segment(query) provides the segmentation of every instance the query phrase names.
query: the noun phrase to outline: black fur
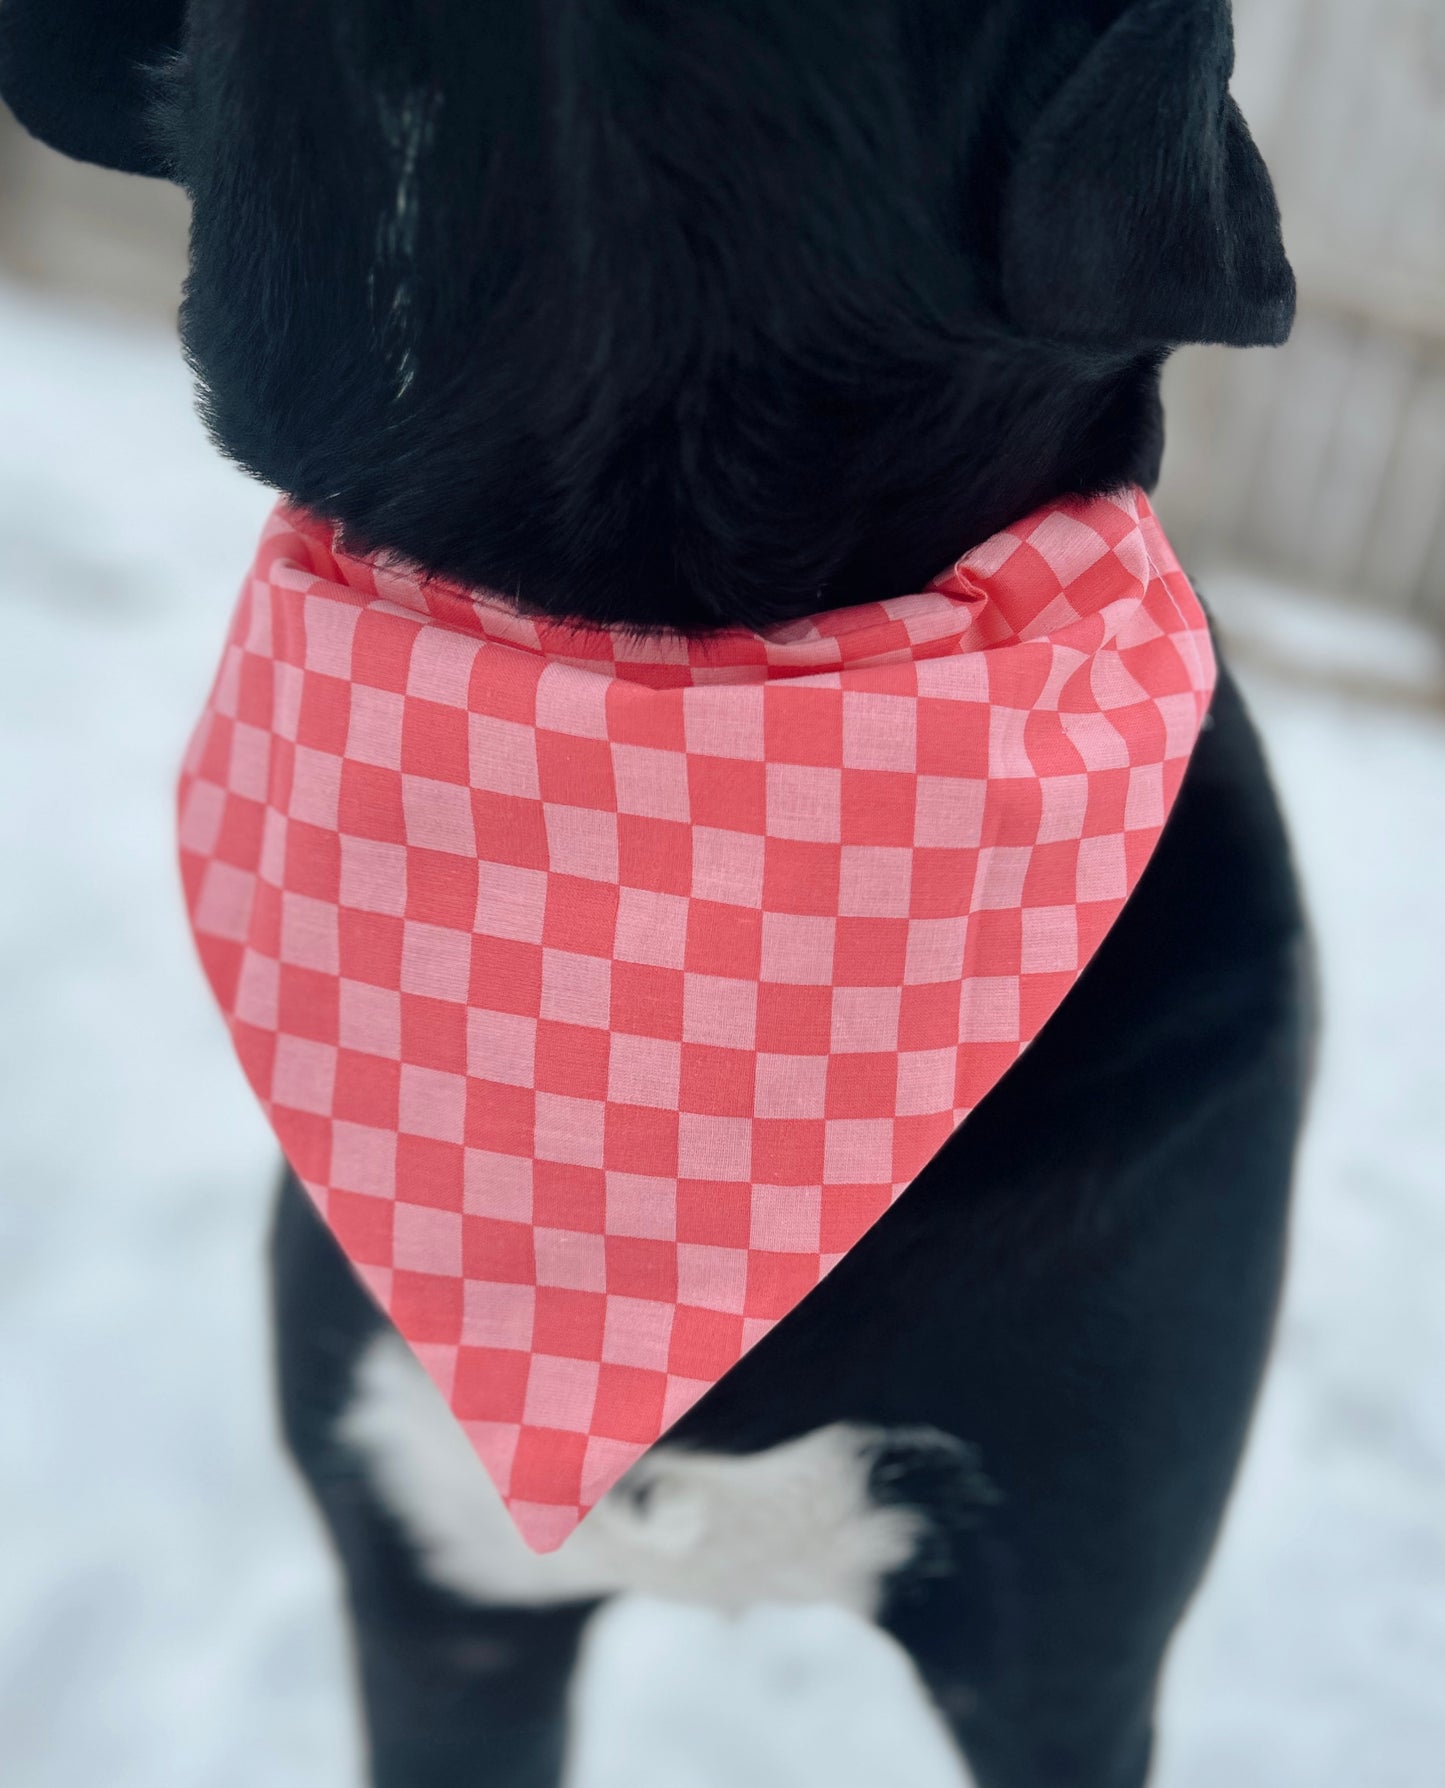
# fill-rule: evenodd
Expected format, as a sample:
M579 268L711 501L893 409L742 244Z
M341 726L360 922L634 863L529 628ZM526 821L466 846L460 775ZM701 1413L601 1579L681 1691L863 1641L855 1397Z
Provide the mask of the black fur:
M695 631L914 589L967 547L1054 496L1154 481L1162 448L1158 369L1177 342L1274 343L1288 333L1294 294L1268 178L1226 90L1233 52L1227 0L190 0L3 0L0 85L24 122L66 151L185 181L196 207L184 332L216 439L240 463L375 547L556 614ZM893 1584L883 1621L910 1650L985 1788L1138 1788L1147 1770L1160 1659L1213 1544L1269 1341L1309 1050L1309 975L1289 855L1252 731L1226 676L1164 841L1118 926L1038 1042L860 1247L681 1422L680 1440L747 1453L834 1420L937 1426L966 1444L954 1473L887 1460L880 1495L914 1495L936 1518L928 1565ZM552 1788L566 1685L586 1607L538 1615L470 1607L432 1591L333 1430L361 1344L382 1321L293 1184L283 1198L274 1254L287 1434L333 1527L353 1598L377 1782L385 1788Z

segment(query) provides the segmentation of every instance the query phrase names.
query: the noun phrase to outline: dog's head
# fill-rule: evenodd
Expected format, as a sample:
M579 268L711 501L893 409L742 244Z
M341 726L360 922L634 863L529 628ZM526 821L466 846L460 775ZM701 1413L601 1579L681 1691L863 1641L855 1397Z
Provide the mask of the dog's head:
M1295 297L1269 178L1228 91L1233 52L1228 0L189 0L5 0L0 9L0 88L25 124L67 153L183 182L195 205L183 333L220 446L269 484L344 526L354 547L392 549L430 569L561 615L688 628L772 619L917 587L960 551L1054 496L1154 480L1162 446L1157 373L1181 342L1275 343L1288 334Z

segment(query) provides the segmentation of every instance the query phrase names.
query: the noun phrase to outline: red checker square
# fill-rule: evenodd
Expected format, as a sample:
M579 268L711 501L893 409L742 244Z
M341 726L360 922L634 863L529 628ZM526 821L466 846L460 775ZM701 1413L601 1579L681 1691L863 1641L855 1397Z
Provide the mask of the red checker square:
M670 1177L676 1175L678 1156L678 1113L637 1106L609 1104L606 1109L604 1141L604 1164L610 1170L623 1173Z
M795 840L770 837L765 840L763 907L772 912L833 917L838 912L841 847L834 843Z
M1067 972L1024 975L1021 979L1019 993L1019 1024L1021 1040L1027 1042L1037 1036L1074 984L1075 976Z
M948 1141L956 1128L952 1113L944 1113L899 1117L894 1124L894 1165L893 1178L895 1183L909 1182L916 1177ZM960 1109L971 1109L970 1102L960 1099ZM835 1188L829 1187L829 1200L833 1197Z
M523 1427L518 1440L510 1481L510 1495L513 1500L538 1502L555 1506L561 1501L580 1506L582 1499L582 1477L588 1441L587 1433Z
M413 846L406 850L406 871L405 916L409 919L463 931L471 931L477 903L478 871L475 858Z
M830 1048L832 991L829 987L802 986L762 983L758 988L756 1036L757 1049L766 1053L807 1055L827 1054Z
M911 1050L951 1047L958 1042L960 989L957 983L944 982L905 986L902 990L899 1020L899 1039L901 1047Z
M536 688L544 660L522 652L479 652L473 662L466 705L470 710L530 726L536 720Z
M532 1089L472 1078L468 1080L464 1133L467 1145L493 1153L532 1156L534 1152L536 1121L536 1095Z
M542 1019L536 1023L535 1084L536 1090L601 1101L608 1097L610 1034L602 1029Z
M463 1310L463 1283L460 1278L398 1270L394 1274L389 1312L396 1325L410 1343L458 1343L461 1338Z
M677 1185L676 1233L678 1242L732 1248L748 1247L751 1226L751 1187L743 1183L678 1180Z
M1066 840L1055 843L1036 845L1032 849L1027 871L1022 884L1021 904L1032 907L1073 905L1076 897L1077 868L1080 840Z
M467 1215L463 1222L463 1272L466 1279L495 1283L531 1285L535 1283L535 1261L532 1226L526 1223Z
M959 1065L956 1096L961 1109L973 1109L1017 1060L1022 1044L1010 1041L992 1042L972 1042L959 1051Z
M756 1183L783 1186L801 1186L818 1185L823 1181L826 1127L823 1119L760 1119L755 1120L753 1128L753 1176Z
M1152 855L1159 835L1157 830L1147 831L1130 831L1123 836L1127 874L1130 888L1139 880Z
M393 843L405 843L406 837L401 778L396 772L348 759L342 762L338 803L338 829L346 834Z
M971 849L950 849L916 848L914 854L909 913L914 917L929 918L953 917L966 909L975 874L977 852Z
M969 960L1000 965L1000 972L1015 973L1021 958L1023 929L1022 910L1015 905L1001 910L975 911L968 920L968 942Z
M296 743L311 749L340 757L344 753L349 724L350 682L310 670L303 680L296 730Z
M821 1252L825 1254L845 1253L886 1211L892 1202L891 1187L876 1185L831 1185L822 1208L820 1239Z
M841 690L800 688L794 685L772 683L764 685L764 749L768 762L837 767L843 760L843 707Z
M641 1036L657 1037L676 1041L682 1038L685 981L682 971L616 961L612 966L611 1023L614 1030Z
M465 1073L467 1065L467 1007L456 1002L409 994L400 999L401 1055L410 1064L452 1073Z
M467 787L469 781L469 734L467 713L463 709L421 698L413 694L407 698L403 711L401 771Z
M328 1225L350 1260L363 1265L390 1266L392 1258L392 1222L395 1206L393 1200L332 1189L326 1197L326 1218Z
M687 909L687 947L683 961L696 974L725 974L729 976L755 976L762 973L762 913L752 907L731 907L722 901L694 898Z
M400 1133L397 1138L396 1181L399 1195L408 1202L456 1212L462 1211L464 1200L465 1156L461 1144Z
M898 1058L895 1052L836 1055L829 1063L826 1102L826 1116L834 1118L867 1118L893 1115L897 1102Z
M789 1313L818 1283L821 1269L819 1255L752 1251L748 1259L745 1313L751 1319L777 1320Z
M896 986L903 983L907 958L909 923L906 918L840 918L837 923L834 947L834 984L840 986Z
M608 1235L605 1244L607 1294L667 1304L674 1302L677 1294L677 1258L675 1245L671 1242L632 1237Z
M528 1354L509 1350L462 1346L457 1355L452 1400L453 1411L460 1420L519 1422L523 1408L530 1360Z
M333 902L339 898L341 842L337 832L292 818L286 826L284 885L288 891Z
M472 814L476 838L484 840L488 859L522 867L544 869L548 866L548 850L543 808L539 802L528 798L498 794L473 788L471 792Z
M294 967L283 963L279 966L278 985L278 1029L289 1034L324 1043L335 1043L338 1039L338 981L334 975L317 970Z
M591 1425L593 1434L647 1445L654 1441L664 1426L663 1409L667 1383L666 1374L628 1366L602 1364Z
M993 847L1031 846L1038 837L1043 810L1043 796L1038 778L995 778L990 780L985 801L983 837Z
M616 886L584 878L555 874L548 877L542 939L546 947L606 958L611 956L619 906L619 891Z
M1077 910L1079 957L1081 964L1087 962L1102 942L1122 909L1122 902L1117 900L1099 900L1080 905Z
M353 634L351 668L353 681L380 689L405 693L412 646L423 622L396 613L367 609L359 613Z
M273 1109L272 1120L285 1155L297 1174L306 1182L318 1185L324 1184L330 1163L330 1121L325 1117L290 1109Z
M914 776L895 772L848 769L842 771L841 811L843 843L911 847L915 837L917 780Z
M601 1359L606 1312L605 1292L539 1286L536 1292L533 1338L533 1352L564 1358L596 1361Z
M972 777L978 774L978 765L989 762L989 705L983 701L957 701L923 696L918 703L917 730L917 767L920 775Z
M743 1348L743 1316L684 1305L678 1308L674 1316L668 1362L669 1372L682 1377L710 1380L720 1377L741 1355Z
M692 834L690 826L684 823L622 813L617 820L619 881L629 886L685 896L692 887Z
M685 732L680 688L664 697L659 690L649 690L632 681L614 677L608 683L605 699L606 732L615 743L678 751L685 750Z
M240 864L256 864L259 860L267 810L262 804L231 795L227 800L214 854L222 861Z
M690 812L694 824L732 831L762 834L766 828L766 779L764 763L704 756L690 756L688 762Z
M678 1105L680 1110L700 1114L737 1117L751 1117L754 1100L755 1060L754 1052L708 1045L686 1043L682 1045Z
M1088 795L1083 830L1085 837L1116 833L1122 830L1124 816L1128 808L1130 781L1133 772L1126 767L1092 770L1088 777Z
M395 1128L399 1120L400 1062L367 1053L342 1048L337 1053L335 1086L333 1098L333 1117L383 1129Z
M542 950L533 944L479 934L472 937L468 1004L527 1017L533 1017L540 1009L542 985Z
M616 794L610 745L606 740L555 732L539 728L536 734L536 750L541 800L615 812Z
M601 1235L606 1225L606 1181L604 1171L580 1166L539 1160L533 1165L533 1221L537 1226Z
M279 958L280 950L282 907L280 890L258 879L255 884L248 927L246 933L251 949L266 955ZM218 866L212 865L213 876Z

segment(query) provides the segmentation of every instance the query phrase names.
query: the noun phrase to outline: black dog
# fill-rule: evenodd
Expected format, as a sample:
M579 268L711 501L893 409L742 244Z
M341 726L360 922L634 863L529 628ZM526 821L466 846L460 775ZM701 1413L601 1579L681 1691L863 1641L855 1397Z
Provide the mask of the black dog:
M386 549L539 610L637 626L747 625L916 588L971 545L1056 496L1154 482L1162 449L1158 370L1178 342L1277 343L1289 332L1294 296L1269 180L1227 90L1233 47L1225 0L286 0L7 0L0 12L0 86L24 123L67 153L183 182L196 205L183 334L221 448L265 481L346 528L352 546ZM388 1788L543 1788L561 1769L565 1693L580 1634L601 1596L634 1582L690 1595L833 1594L875 1616L909 1650L983 1788L1135 1788L1146 1779L1160 1660L1208 1557L1248 1422L1275 1310L1311 1027L1307 949L1285 841L1253 733L1226 676L1163 843L1118 926L1038 1042L855 1252L704 1399L580 1532L581 1563L520 1560L494 1532L477 1472L294 1184L283 1193L274 1252L286 1432L338 1539L353 1602L376 1781Z

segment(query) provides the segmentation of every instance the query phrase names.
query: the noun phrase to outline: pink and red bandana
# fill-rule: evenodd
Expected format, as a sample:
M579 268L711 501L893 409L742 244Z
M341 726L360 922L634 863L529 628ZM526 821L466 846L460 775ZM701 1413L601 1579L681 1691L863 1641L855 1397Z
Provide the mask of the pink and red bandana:
M499 601L338 551L329 527L282 505L268 523L180 780L180 835L185 894L204 969L281 1145L350 1259L444 1394L532 1547L553 1549L637 1457L813 1288L905 1189L1049 1019L1121 911L1157 844L1209 705L1215 667L1203 614L1142 492L1055 504L975 549L923 592L770 629L691 641L576 629L522 617Z

